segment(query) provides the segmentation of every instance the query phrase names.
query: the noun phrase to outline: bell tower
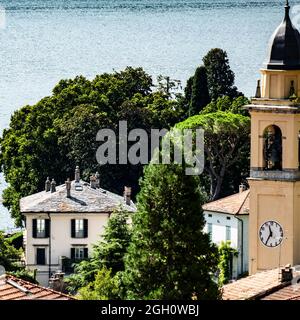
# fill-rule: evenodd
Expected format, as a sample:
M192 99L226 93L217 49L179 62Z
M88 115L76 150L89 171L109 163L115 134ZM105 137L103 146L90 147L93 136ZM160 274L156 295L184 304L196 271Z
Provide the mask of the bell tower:
M300 172L299 167L300 115L300 35L297 29L293 26L289 14L290 7L287 0L285 7L284 19L272 35L269 44L267 58L261 70L261 78L258 82L255 98L251 99L251 105L247 106L251 116L251 164L249 181L250 189L249 252L249 273L253 274L261 270L271 269L288 264L300 264Z

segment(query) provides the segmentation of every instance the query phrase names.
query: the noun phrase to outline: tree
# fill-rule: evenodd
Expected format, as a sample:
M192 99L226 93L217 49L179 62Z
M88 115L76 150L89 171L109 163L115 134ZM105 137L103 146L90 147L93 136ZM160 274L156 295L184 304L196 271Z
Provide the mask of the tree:
M230 194L237 189L242 179L248 176L250 148L250 118L239 114L234 114L230 112L219 111L217 112L193 116L175 126L180 129L190 129L203 128L205 144L204 148L205 156L205 171L200 180L207 182L207 177L209 180L209 188L208 192L211 200L215 200L222 196ZM224 184L225 180L228 183Z
M230 67L228 57L226 51L218 48L210 50L203 59L204 65L206 69L207 75L208 88L209 92L210 98L215 100L219 97L226 95L232 98L236 97L240 94L234 84L235 75L234 74Z
M92 255L90 259L82 261L75 265L75 273L67 278L68 290L73 293L84 287L90 291L95 286L100 287L100 277L105 277L107 283L108 275L112 278L119 272L124 270L124 257L130 242L131 234L130 227L128 223L129 218L128 213L125 212L120 209L120 210L114 212L109 219L102 239L94 246ZM95 278L99 275L99 280ZM101 272L101 276L97 273Z
M227 111L233 113L240 114L246 116L248 115L248 111L243 109L242 107L249 103L249 101L246 97L242 96L232 99L228 96L222 96L224 97L220 97L216 100L211 101L201 112L201 114L205 114L210 113L221 111Z
M231 280L231 270L230 265L233 258L238 256L238 251L235 249L231 247L231 245L230 241L225 241L227 242L221 242L221 243L218 249L219 250L220 260L218 267L219 269L219 277L218 282L219 280L219 285L222 286L227 283Z
M190 104L192 95L192 91L193 83L194 82L193 79L194 76L190 76L192 77L188 78L186 85L184 89L184 94L186 101L187 104Z
M158 91L164 94L169 98L175 98L178 93L179 95L178 90L181 89L181 81L176 79L172 79L168 76L159 75L157 78L158 84L157 83Z
M22 267L23 268L19 268L15 271L11 271L7 273L9 274L20 279L30 282L30 283L39 284L37 280L36 279L36 271L32 271L26 270L26 269Z
M80 300L111 300L118 296L118 284L115 278L111 275L111 271L105 268L101 268L97 273L94 281L83 287L79 291L78 296Z
M112 275L114 275L118 272L124 270L124 257L127 251L130 242L131 236L131 230L128 221L129 215L125 212L119 210L112 214L106 227L105 228L105 232L103 238L94 248L94 256L93 258L99 261L100 265L112 271Z
M23 243L23 236L22 232L18 232L14 234L9 237L5 237L5 235L0 230L0 266L3 266L7 274L12 275L16 277L32 283L38 283L36 280L35 273L24 269L26 268L20 263L23 253L22 247Z
M145 128L149 131L153 126L158 129L169 128L182 119L182 110L177 102L168 98L165 94L158 92L152 92L152 78L141 68L134 68L128 67L122 71L98 75L91 81L81 76L67 80L61 80L54 88L51 96L43 98L36 104L32 106L26 106L15 112L11 118L10 127L4 131L0 141L0 170L3 172L8 185L3 194L3 203L9 210L17 225L22 226L22 220L19 205L20 198L42 190L47 176L54 178L58 184L63 183L68 177L73 177L74 167L78 164L82 169L85 180L93 172L100 171L102 187L116 193L122 193L124 185L131 184L133 192L133 198L139 189L138 180L142 173L142 165L108 165L100 166L96 159L96 152L100 143L96 144L96 134L100 129L107 128L118 132L118 124L120 120L128 121L128 131L135 128Z
M197 68L195 73L193 77L192 94L191 93L190 110L189 115L192 116L200 113L203 108L210 102L210 99L208 89L207 77L206 72L206 68L203 66L201 66Z
M141 190L137 199L137 211L133 217L132 241L125 259L125 271L123 275L123 280L126 290L126 299L193 299L215 299L218 295L217 285L212 280L212 275L216 270L218 259L216 247L210 243L209 236L202 231L205 223L201 209L201 205L205 202L205 195L199 191L199 179L195 176L189 176L185 174L185 166L174 164L151 164L145 167L143 180L141 182Z
M4 235L0 230L0 265L4 267L6 271L16 271L20 269L20 267L18 263L20 261L21 257L21 251L14 248L4 236Z

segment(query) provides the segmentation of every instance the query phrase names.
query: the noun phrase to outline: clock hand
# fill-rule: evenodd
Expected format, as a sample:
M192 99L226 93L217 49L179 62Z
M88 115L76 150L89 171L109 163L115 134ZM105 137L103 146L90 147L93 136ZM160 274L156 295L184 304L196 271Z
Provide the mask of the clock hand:
M267 245L268 242L271 237L271 234L269 234L269 236L265 244Z
M269 240L273 235L272 229L271 228L269 224L269 235L265 244L267 245Z
M273 233L270 226L269 225L270 236L273 237Z

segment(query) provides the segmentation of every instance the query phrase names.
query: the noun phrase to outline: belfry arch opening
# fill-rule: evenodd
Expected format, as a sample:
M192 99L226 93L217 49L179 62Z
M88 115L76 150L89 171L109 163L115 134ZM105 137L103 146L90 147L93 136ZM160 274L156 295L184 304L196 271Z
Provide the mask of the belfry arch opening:
M282 134L281 130L278 126L274 125L269 125L264 131L263 137L264 139L263 155L264 161L264 170L282 170Z

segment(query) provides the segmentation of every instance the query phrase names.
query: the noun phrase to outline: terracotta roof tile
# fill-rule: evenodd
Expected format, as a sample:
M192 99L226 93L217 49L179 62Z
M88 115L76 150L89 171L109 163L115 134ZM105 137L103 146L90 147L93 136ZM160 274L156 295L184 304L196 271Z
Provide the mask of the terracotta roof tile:
M257 299L268 294L268 293L273 291L278 290L289 284L289 283L280 283L279 271L277 268L272 270L262 271L250 276L241 279L227 285L223 286L222 300L246 300Z
M73 300L74 298L68 295L55 291L51 289L42 287L40 286L9 275L5 275L0 277L0 300L60 300Z
M297 285L289 285L270 294L261 299L263 300L300 300L300 288L299 284Z
M225 300L300 300L300 284L295 283L287 281L288 282L281 283L279 279L280 279L279 269L272 269L274 270L263 271L247 277L226 285L223 288L223 292L222 299ZM293 275L294 279L297 279L299 277L300 273L294 270Z
M249 196L250 190L246 190L246 191L241 192L209 203L205 204L202 206L203 210L208 211L217 212L235 215L238 214L240 215L249 214Z

